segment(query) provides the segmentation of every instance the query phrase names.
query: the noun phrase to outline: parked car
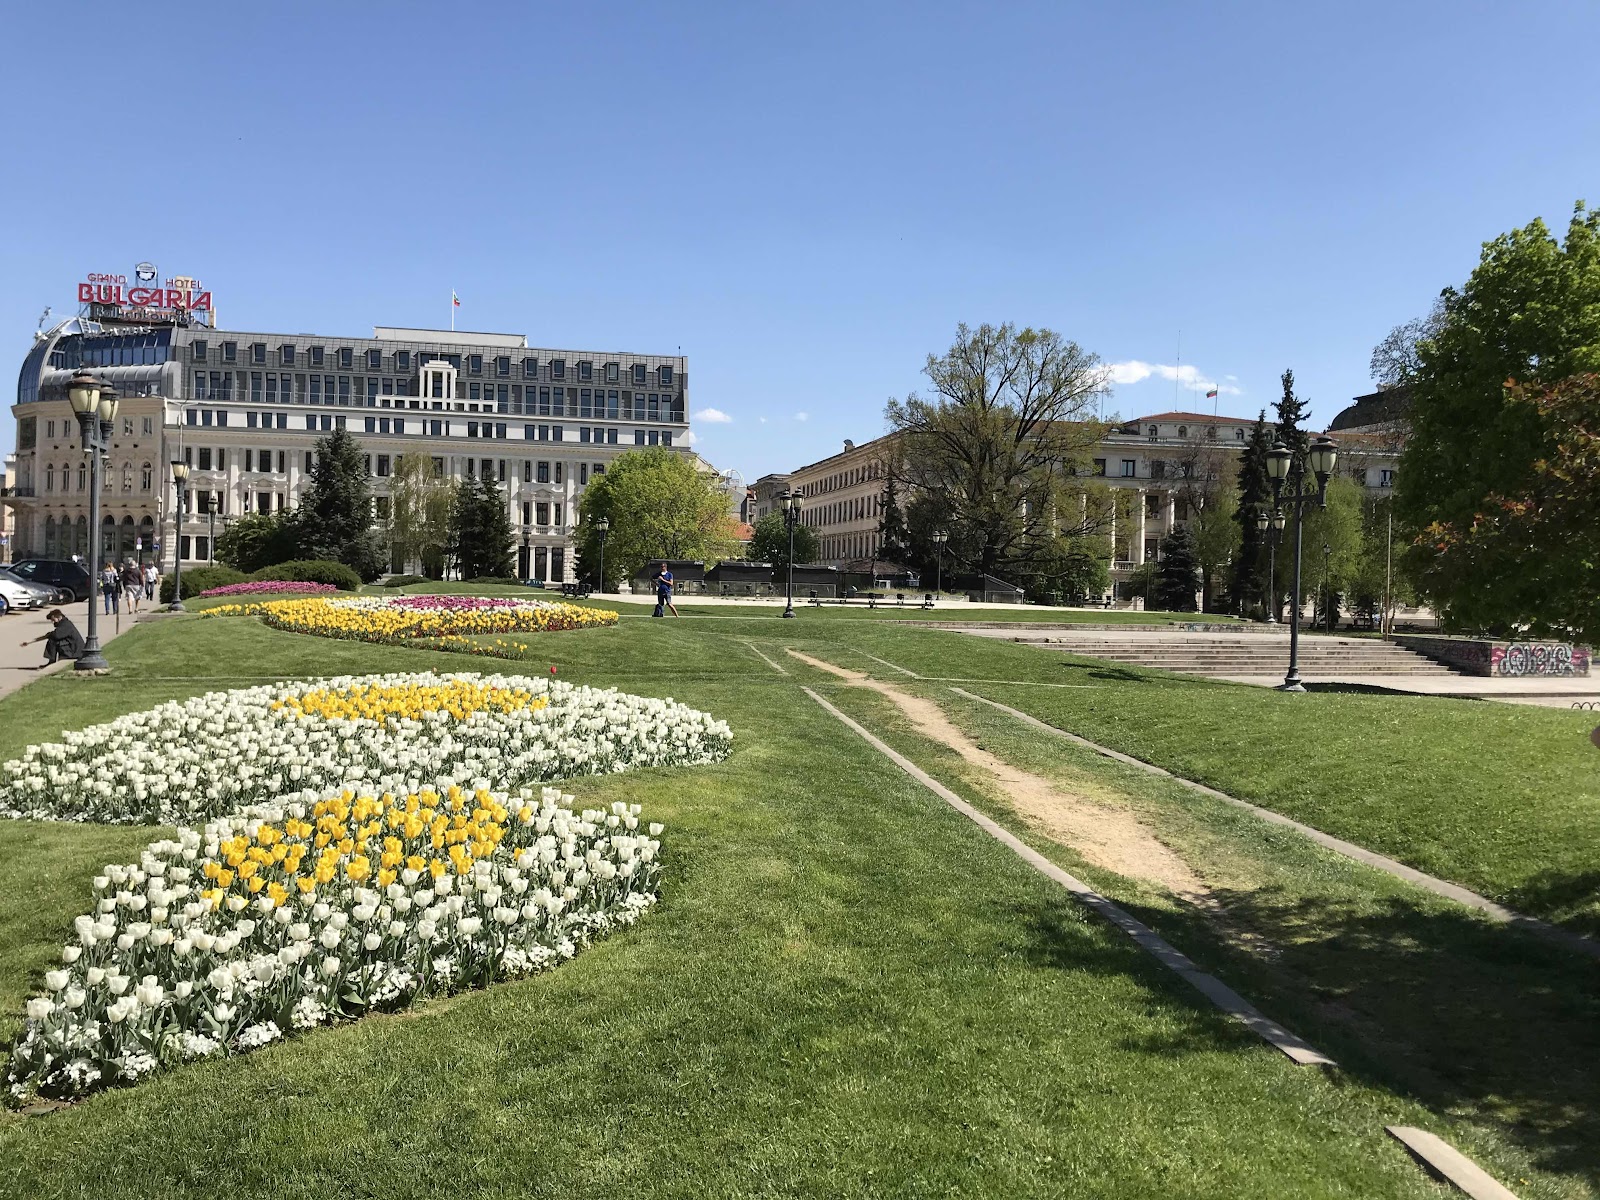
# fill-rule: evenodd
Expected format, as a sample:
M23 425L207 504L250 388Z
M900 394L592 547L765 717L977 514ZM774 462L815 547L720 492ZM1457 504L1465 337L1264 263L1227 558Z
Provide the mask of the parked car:
M73 600L86 600L89 593L90 581L87 569L82 564L69 560L55 560L31 558L11 563L10 572L26 581L46 584L70 590Z
M0 580L5 580L21 586L33 595L39 606L56 605L71 602L73 598L70 590L56 585L27 580L11 571L9 567L0 567Z
M7 578L0 578L0 615L5 615L14 610L32 609L38 606L39 602L35 594L22 584Z

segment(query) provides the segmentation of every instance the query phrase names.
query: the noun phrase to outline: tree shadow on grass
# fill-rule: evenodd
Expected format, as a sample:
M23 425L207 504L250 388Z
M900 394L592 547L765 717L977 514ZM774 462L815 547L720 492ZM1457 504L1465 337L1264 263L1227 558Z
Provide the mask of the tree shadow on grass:
M1595 937L1600 935L1600 869L1575 873L1548 871L1540 873L1514 890L1507 903L1521 912L1537 912L1572 929Z
M1464 1114L1496 1125L1542 1169L1582 1177L1591 1187L1600 1186L1600 963L1524 933L1439 905L1418 906L1403 898L1345 900L1268 890L1214 892L1230 926L1257 934L1275 949L1269 954L1252 953L1223 936L1199 911L1175 912L1124 904L1273 1017L1337 1059L1344 1072L1409 1096L1438 1112Z

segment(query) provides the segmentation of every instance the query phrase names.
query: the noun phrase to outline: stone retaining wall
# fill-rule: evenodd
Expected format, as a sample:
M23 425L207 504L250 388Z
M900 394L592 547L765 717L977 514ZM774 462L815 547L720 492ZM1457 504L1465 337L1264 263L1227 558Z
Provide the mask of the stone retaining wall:
M1561 642L1516 642L1432 635L1395 634L1392 639L1397 644L1468 675L1508 677L1546 676L1565 677L1590 675L1590 648Z

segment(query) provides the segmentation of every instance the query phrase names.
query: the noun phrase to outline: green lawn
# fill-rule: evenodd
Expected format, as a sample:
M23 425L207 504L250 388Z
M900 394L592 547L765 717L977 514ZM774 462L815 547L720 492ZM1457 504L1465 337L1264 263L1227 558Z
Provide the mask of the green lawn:
M731 721L735 754L717 767L578 780L584 801L629 798L668 824L665 902L647 920L545 976L314 1034L232 1062L187 1068L44 1118L0 1117L0 1195L359 1195L1349 1197L1442 1195L1380 1131L1384 1122L1426 1124L1467 1148L1524 1196L1591 1196L1598 1176L1586 1117L1592 1094L1559 1088L1583 1067L1595 1013L1562 1008L1572 964L1250 820L1233 810L1200 812L1187 792L1000 727L970 704L950 708L1007 758L1118 788L1169 839L1257 902L1237 905L1241 923L1275 930L1291 963L1258 964L1169 898L1117 879L1094 879L1347 1067L1329 1074L1289 1064L864 745L799 691L824 679L786 659L787 676L763 663L790 645L905 683L862 651L927 674L999 680L991 695L1095 737L1079 719L1162 689L1176 696L1191 684L1162 677L1100 678L1041 652L824 610L787 623L770 616L675 622L628 616L617 628L529 637L529 670L683 700ZM239 681L381 670L516 670L514 663L302 637L236 618L141 625L108 647L117 675L95 681L52 675L0 702L0 758L69 727ZM12 822L0 832L0 1038L14 1035L22 1002L63 939L99 864L132 855L152 832ZM1547 1002L1523 1008L1523 1044L1479 1025L1506 1011L1431 989L1421 1003L1459 1004L1433 1040L1384 969L1422 981L1456 955L1499 958L1517 988L1539 973ZM1496 1048L1492 1087L1424 1086L1477 1036ZM1500 1059L1540 1035L1572 1052L1541 1093ZM1370 724L1373 697L1324 697L1323 729ZM835 699L905 740L872 699L834 687ZM1377 1016L1347 1023L1323 999L1341 986ZM1495 748L1508 777L1538 754L1498 735ZM904 746L969 792L937 747ZM1302 744L1278 726L1256 740L1292 757ZM1421 769L1440 772L1462 746L1435 743ZM1012 686L1025 679L1093 684L1084 691ZM1051 849L1071 870L1090 875L1067 849ZM1354 734L1334 748L1353 757L1363 740Z

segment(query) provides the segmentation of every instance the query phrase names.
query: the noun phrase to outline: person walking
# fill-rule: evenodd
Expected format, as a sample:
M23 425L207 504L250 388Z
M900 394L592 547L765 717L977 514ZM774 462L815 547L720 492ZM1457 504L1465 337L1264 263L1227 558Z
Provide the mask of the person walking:
M145 567L143 571L145 598L148 602L155 603L159 581L159 570L153 562Z
M675 579L664 560L659 566L653 581L656 589L657 602L652 616L663 617L668 608L674 617L680 616L673 602Z
M130 615L136 615L140 612L143 589L143 573L133 559L127 560L121 573L122 590L129 607Z
M102 592L104 609L103 615L109 615L120 612L121 576L114 566L108 562L103 566L100 577L100 587Z
M76 659L81 656L83 648L83 637L77 628L60 609L52 609L47 616L53 627L40 637L21 641L23 647L45 641L45 663L34 669L39 670L62 659Z

